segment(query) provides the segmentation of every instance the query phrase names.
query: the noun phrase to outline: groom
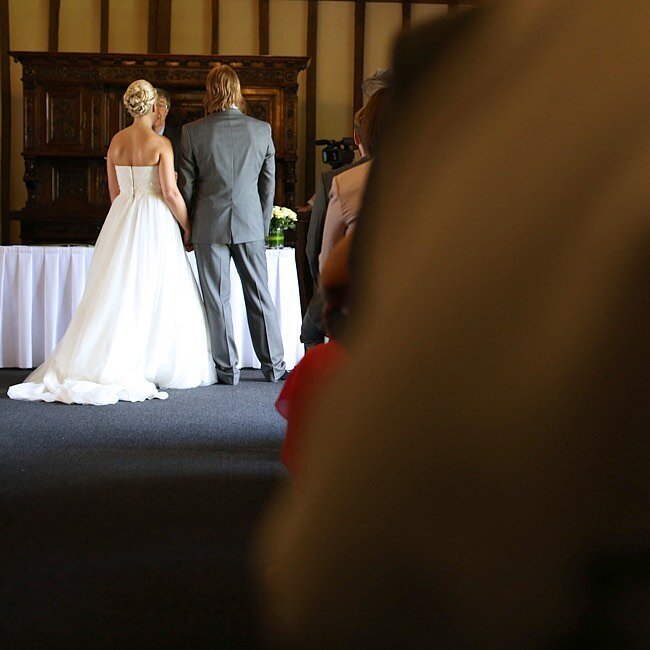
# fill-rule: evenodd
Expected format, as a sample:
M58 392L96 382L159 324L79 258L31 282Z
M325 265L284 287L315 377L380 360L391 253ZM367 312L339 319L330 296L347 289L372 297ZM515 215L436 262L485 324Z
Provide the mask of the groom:
M237 384L239 380L238 358L234 339L230 303L230 261L232 257L242 282L248 322L254 348L266 380L273 382L286 378L283 347L275 309L269 293L264 238L269 229L275 188L275 152L269 124L244 115L240 109L244 103L239 80L233 69L226 65L217 65L207 74L205 102L208 116L183 126L178 167L179 187L192 218L192 237L211 338L212 351L219 383Z

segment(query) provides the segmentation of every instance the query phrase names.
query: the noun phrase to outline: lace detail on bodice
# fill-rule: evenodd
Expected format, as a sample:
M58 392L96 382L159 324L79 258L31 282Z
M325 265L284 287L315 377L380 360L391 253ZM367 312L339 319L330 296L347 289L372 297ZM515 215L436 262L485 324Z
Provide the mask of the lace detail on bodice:
M158 166L116 166L116 170L120 193L127 196L133 196L145 194L161 196L162 192L160 183Z

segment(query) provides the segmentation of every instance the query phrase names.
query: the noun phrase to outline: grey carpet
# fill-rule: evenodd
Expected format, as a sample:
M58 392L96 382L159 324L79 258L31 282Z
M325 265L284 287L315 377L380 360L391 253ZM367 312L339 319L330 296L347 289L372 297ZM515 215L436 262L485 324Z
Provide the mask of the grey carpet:
M46 486L80 482L95 483L104 479L152 476L210 475L215 471L274 475L280 471L279 450L284 432L284 422L272 406L282 385L265 382L258 370L244 369L238 386L217 385L187 390L170 390L168 400L151 400L141 403L120 403L99 407L9 400L6 396L8 386L23 380L29 371L2 369L0 373L0 491L7 492L38 489Z
M259 371L244 370L238 387L218 386L170 392L169 400L95 407L20 402L7 399L6 387L25 378L27 371L0 370L0 506L2 515L0 579L0 645L13 648L202 648L262 648L249 569L250 547L259 518L284 474L278 456L285 425L272 406L282 385L263 382Z

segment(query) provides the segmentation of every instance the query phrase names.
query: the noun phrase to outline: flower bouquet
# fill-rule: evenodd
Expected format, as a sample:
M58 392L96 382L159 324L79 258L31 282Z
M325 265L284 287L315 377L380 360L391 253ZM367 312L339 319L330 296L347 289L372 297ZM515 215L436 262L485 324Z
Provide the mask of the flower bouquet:
M265 240L268 248L283 248L284 244L284 234L287 229L296 229L297 218L297 214L289 208L274 205L271 219L269 233Z

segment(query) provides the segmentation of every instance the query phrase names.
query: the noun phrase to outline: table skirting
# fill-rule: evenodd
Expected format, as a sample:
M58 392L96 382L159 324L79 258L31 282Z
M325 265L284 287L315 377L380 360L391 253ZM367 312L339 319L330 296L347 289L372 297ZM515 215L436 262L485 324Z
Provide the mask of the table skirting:
M82 296L94 248L90 246L0 246L0 367L32 368L38 366L50 355L65 332L69 322ZM266 250L270 294L276 307L283 343L287 368L292 369L302 357L303 348L300 342L301 312L294 249ZM259 368L260 364L253 349L248 326L241 282L232 262L231 264L231 303L234 332L241 366ZM196 263L194 253L188 256L196 277Z

